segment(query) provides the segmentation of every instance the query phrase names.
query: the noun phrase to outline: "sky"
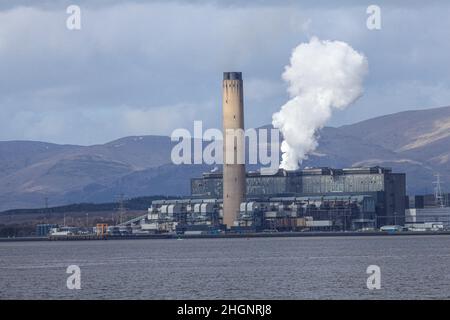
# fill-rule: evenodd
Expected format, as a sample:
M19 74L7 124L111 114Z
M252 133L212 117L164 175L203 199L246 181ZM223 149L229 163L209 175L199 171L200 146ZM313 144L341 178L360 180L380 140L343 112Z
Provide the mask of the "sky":
M339 126L386 114L407 110L431 108L450 105L450 1L244 1L138 1L102 0L68 1L64 0L42 1L1 0L0 6L0 140L34 140L65 144L88 145L102 143L130 135L170 135L174 129L183 128L193 131L193 120L202 120L205 128L221 128L221 84L223 71L242 71L244 80L245 122L247 128L271 123L272 115L288 100L287 85L280 77L294 48L314 36L324 40L342 40L367 57L370 69L364 84L364 95L346 110L335 112L328 125ZM381 7L381 30L369 30L366 26L367 8L371 3ZM81 7L81 30L68 30L66 7L75 3Z

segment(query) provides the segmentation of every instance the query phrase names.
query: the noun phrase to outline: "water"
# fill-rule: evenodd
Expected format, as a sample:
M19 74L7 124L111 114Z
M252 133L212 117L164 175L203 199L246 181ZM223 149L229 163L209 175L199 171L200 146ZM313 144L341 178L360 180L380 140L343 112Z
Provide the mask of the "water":
M0 243L0 299L9 299L219 299L427 299L450 299L450 236L387 236L383 237L283 238L148 240L128 240L53 242L24 242ZM81 290L69 290L66 286L66 267L73 264L79 265L81 269ZM381 290L368 290L366 286L366 267L375 264L381 268Z

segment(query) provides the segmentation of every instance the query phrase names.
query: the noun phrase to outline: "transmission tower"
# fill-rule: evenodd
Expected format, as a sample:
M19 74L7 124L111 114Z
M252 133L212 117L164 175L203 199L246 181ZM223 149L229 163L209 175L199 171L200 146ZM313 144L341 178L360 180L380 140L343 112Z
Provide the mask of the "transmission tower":
M125 202L125 197L123 193L122 193L118 195L118 205L119 219L118 224L122 224L123 222L126 211Z
M444 198L442 192L441 185L440 174L439 173L435 175L436 179L437 180L432 183L435 185L434 192L436 206L443 207L444 207Z

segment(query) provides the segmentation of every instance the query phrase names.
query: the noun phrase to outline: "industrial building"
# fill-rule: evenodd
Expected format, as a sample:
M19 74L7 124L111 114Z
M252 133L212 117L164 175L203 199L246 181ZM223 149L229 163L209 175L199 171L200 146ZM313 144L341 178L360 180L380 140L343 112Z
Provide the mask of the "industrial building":
M244 136L232 136L233 141L226 135L229 130L239 131L244 129L243 90L242 74L238 72L224 72L222 85L223 97L222 102L224 141L223 155L224 159L223 172L205 173L202 177L191 179L191 197L187 199L153 201L148 213L123 224L131 227L133 233L153 233L176 232L190 233L221 232L227 230L232 232L261 231L267 230L274 231L339 230L345 231L350 230L373 229L385 225L403 225L405 221L406 188L405 174L392 172L389 168L374 167L338 169L326 168L309 168L293 171L280 170L272 175L265 175L258 172L246 172L244 161L240 158L244 154Z
M277 174L268 176L256 172L246 174L247 201L259 201L271 197L301 197L305 199L311 198L338 199L353 198L357 196L371 198L375 205L375 226L390 224L404 224L406 188L405 173L393 173L389 168L373 167L366 168L349 168L343 169L321 168L314 168L292 171L279 170ZM191 195L195 198L222 198L222 173L205 173L202 178L195 178L191 180Z
M138 223L138 229L134 228L134 233L163 233L167 232L190 233L209 233L218 232L225 229L225 225L223 225L223 212L221 200L207 199L203 200L199 199L183 199L181 200L163 200L153 201L151 206L148 211L148 214L134 219L134 223Z
M405 174L392 173L390 169L378 167L341 169L319 168L291 171L279 170L277 174L269 176L254 172L246 175L246 200L241 201L232 225L224 223L224 216L222 192L222 173L205 173L202 178L191 179L192 194L189 199L153 201L148 214L133 220L140 225L135 232L152 233L177 232L184 233L210 233L228 229L235 232L280 231L345 231L374 229L384 225L405 225Z
M436 182L434 182L435 186L435 193L426 195L418 195L411 197L407 197L406 203L407 207L405 217L405 225L412 230L416 230L423 231L441 229L450 229L450 194L441 192L440 175L438 173Z
M52 229L60 227L56 224L37 224L35 234L40 237L47 236L50 232Z
M331 197L278 197L261 199L253 201L242 202L231 230L235 232L254 232L267 230L274 231L304 231L308 230L341 231L356 230L375 227L376 219L374 198L367 196L344 197L335 196ZM154 201L147 214L134 220L139 226L134 233L156 233L175 232L188 234L193 233L213 233L225 230L227 226L222 223L223 219L222 199L183 199L181 200L168 200Z
M406 202L407 209L412 208L418 208L420 209L430 207L450 207L450 193L442 193L439 197L435 194L418 195L412 196L407 196L407 204Z
M435 228L450 229L450 207L426 207L422 208L410 208L406 210L405 219L405 225L412 229L421 229Z

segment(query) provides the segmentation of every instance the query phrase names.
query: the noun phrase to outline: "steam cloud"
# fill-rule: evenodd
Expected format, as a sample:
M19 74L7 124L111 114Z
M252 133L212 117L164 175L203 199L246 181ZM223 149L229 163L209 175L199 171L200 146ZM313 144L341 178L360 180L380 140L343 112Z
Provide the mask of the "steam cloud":
M295 170L311 151L315 150L318 144L317 139L318 131L324 126L331 116L333 109L344 109L362 95L363 90L362 86L364 77L368 69L368 64L365 56L357 52L345 42L335 41L322 41L314 37L307 43L302 43L294 49L290 59L290 65L286 66L282 77L288 84L288 92L291 99L281 107L280 111L272 115L272 123L275 128L279 128L284 138L281 145L282 161L279 167L288 170Z

